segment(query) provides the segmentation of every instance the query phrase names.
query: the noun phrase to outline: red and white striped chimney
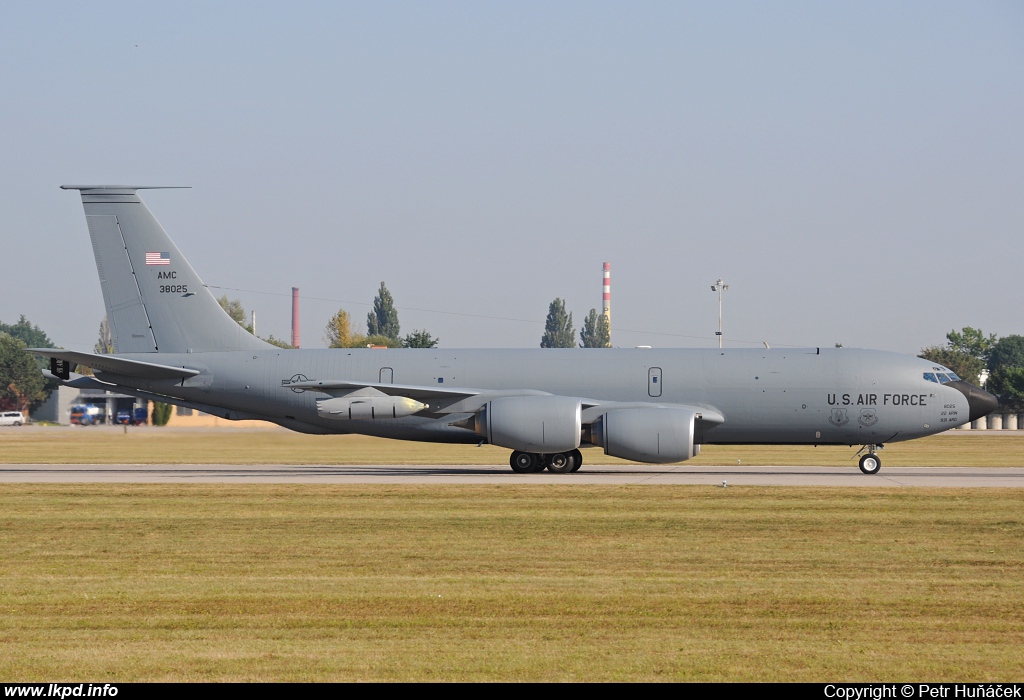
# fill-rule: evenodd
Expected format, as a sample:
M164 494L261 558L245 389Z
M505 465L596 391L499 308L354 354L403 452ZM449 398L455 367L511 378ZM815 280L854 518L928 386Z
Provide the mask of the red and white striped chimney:
M602 313L606 316L610 327L610 262L603 262L603 309Z
M292 291L292 318L291 345L296 348L300 348L299 317L299 289L293 286Z

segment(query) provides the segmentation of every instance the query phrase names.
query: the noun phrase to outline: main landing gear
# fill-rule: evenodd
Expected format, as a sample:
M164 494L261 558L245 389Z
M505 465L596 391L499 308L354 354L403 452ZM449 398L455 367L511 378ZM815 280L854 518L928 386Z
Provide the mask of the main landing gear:
M881 445L869 445L865 447L869 450L868 454L863 455L859 462L859 467L862 472L869 475L877 474L881 468L882 464L880 459L876 453L876 449L881 448Z
M539 472L545 469L553 473L565 474L577 471L583 464L582 454L578 448L565 453L543 454L514 451L510 457L510 466L515 473L530 473Z

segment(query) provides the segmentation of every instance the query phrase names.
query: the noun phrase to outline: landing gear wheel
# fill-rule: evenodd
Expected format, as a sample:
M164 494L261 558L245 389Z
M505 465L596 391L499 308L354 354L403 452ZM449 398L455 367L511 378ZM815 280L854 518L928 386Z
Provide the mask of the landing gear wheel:
M572 473L578 471L582 465L583 461L583 455L579 449L575 449L570 453L573 457L574 465L572 469Z
M875 454L872 453L862 456L859 462L859 467L862 472L870 475L878 473L881 467L881 462L879 457Z
M513 471L517 473L530 473L536 470L538 463L537 456L533 454L519 451L513 451L510 457L510 465Z
M575 463L574 457L570 451L569 453L559 453L548 455L547 468L549 472L563 474L574 471Z

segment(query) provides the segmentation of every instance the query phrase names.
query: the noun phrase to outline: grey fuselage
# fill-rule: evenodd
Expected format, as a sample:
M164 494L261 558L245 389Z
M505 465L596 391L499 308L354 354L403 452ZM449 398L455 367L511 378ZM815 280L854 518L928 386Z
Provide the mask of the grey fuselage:
M882 351L850 349L463 349L353 349L289 350L272 348L244 351L159 354L159 363L201 370L202 374L183 380L147 380L97 373L99 378L124 386L178 398L210 412L232 418L259 418L309 433L356 433L410 440L476 444L481 438L468 429L450 425L467 414L443 412L455 399L439 398L418 415L384 420L339 421L318 416L316 400L325 394L289 388L288 382L339 378L373 383L433 386L446 389L469 387L476 391L529 390L583 398L585 406L606 403L681 404L715 410L725 418L724 423L699 426L695 442L707 444L878 444L923 437L965 424L971 416L966 382L942 384L925 380L924 373L933 371L933 364L919 358ZM128 359L153 361L153 353L121 354Z

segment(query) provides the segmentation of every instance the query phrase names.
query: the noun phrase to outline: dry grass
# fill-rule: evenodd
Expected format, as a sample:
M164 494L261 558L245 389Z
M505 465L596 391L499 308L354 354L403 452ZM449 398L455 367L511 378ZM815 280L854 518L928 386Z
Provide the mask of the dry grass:
M309 436L278 429L184 429L148 427L129 429L93 427L81 428L0 428L0 463L20 464L63 463L88 464L160 464L164 463L227 464L507 464L509 450L492 446L442 445L388 440L363 436ZM1005 433L956 432L890 445L882 455L886 466L1024 466L1024 431ZM739 459L746 465L779 465L854 466L857 448L796 446L737 446L705 445L701 455L688 463L695 466L736 464ZM622 460L605 456L597 448L584 451L586 464L625 464Z
M2 485L0 489L0 676L10 680L673 680L794 681L907 679L1013 681L1024 677L1024 494L1014 489L872 491L866 489L665 487L212 485Z

